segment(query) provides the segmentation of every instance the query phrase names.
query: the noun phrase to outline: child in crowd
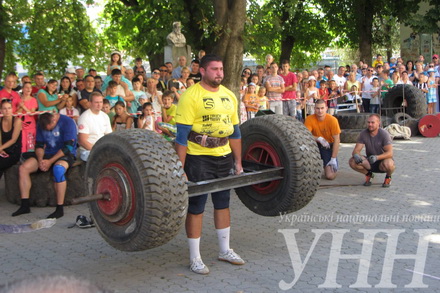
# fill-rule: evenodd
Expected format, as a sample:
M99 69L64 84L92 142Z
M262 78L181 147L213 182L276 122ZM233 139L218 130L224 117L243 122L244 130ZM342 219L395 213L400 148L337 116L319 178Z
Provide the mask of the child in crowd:
M73 102L73 98L72 96L68 96L66 100L66 106L60 110L59 114L65 115L71 117L76 123L79 117L79 111L74 107Z
M22 117L22 153L34 151L36 138L37 126L36 122L37 116L26 115ZM24 82L22 90L22 94L20 103L18 104L17 113L29 114L35 112L38 108L38 103L36 99L32 95L32 86L30 82Z
M327 101L328 107L328 112L330 115L334 115L336 110L337 104L337 100L341 95L341 94L335 81L334 80L330 80L329 83L329 100Z
M133 70L135 74L135 75L140 74L144 75L146 71L142 63L142 58L138 57L135 60L135 67L134 65Z
M259 82L259 78L258 74L252 74L250 78L251 79L251 83L254 83L256 86L255 93L258 93L260 88L259 84L258 86Z
M193 85L195 84L195 82L193 78L189 77L187 80L186 85L187 83L187 88L188 88Z
M431 67L428 71L429 77L427 82L428 84L428 92L426 96L427 97L428 109L428 114L434 114L435 112L435 105L437 101L436 89L437 87L435 80L435 69Z
M371 113L375 113L379 114L379 107L381 103L380 96L380 86L379 79L377 78L373 78L372 82L372 86L371 91L372 91L371 95L370 108Z
M305 96L307 108L306 107L307 115L309 115L314 114L314 110L315 100L320 99L319 92L315 85L316 85L316 79L314 76L310 76L307 84L308 86L305 91Z
M327 81L323 80L319 81L319 95L324 101L328 101L329 96L329 92L327 86Z
M349 92L345 95L345 102L348 103L354 103L356 104L356 108L358 113L360 112L360 106L362 103L362 99L358 93L358 88L356 85L352 85Z
M147 98L146 94L142 89L143 87L140 79L136 77L132 79L133 89L133 93L135 97L135 98L131 103L129 110L129 113L137 113L139 107L140 107L146 102Z
M259 109L261 110L265 110L270 108L269 104L268 99L265 95L266 93L266 89L264 86L260 86L258 91L259 105Z
M124 99L121 97L117 95L117 86L118 86L117 82L113 81L110 81L108 85L107 92L106 90L107 96L104 98L108 100L110 104L110 108L112 109L118 101L121 102L125 103Z
M133 117L130 116L126 110L125 102L119 101L115 103L114 109L116 114L114 115L112 123L112 127L113 131L118 131L120 130L134 128Z
M158 123L160 129L164 135L167 140L173 140L169 137L175 137L177 132L176 124L175 119L177 106L173 103L174 99L174 95L172 91L165 91L162 96L162 100L163 104L161 111L162 111L162 122Z
M256 84L252 83L250 83L247 88L247 92L243 98L243 102L245 105L247 114L247 118L248 120L255 117L255 115L259 108L259 101L257 96L255 92L256 86Z
M118 51L113 51L111 54L110 59L110 63L107 68L107 76L110 76L113 69L120 69L123 75L125 76L125 67L123 66L122 65L121 53Z
M142 113L139 118L137 122L137 126L141 129L145 129L153 131L158 132L156 128L156 120L152 104L149 102L145 102L142 106Z
M107 76L103 82L102 87L102 92L106 91L107 88L109 83L112 79L112 78L111 74L114 69L120 69L122 74L121 81L128 85L128 89L131 91L133 90L131 81L128 80L125 76L125 68L122 64L122 56L120 52L118 51L113 51L111 54L110 59L110 63L107 68Z
M103 106L102 111L107 114L110 120L111 123L115 114L116 113L111 110L111 106L109 100L105 99L103 99Z
M419 77L417 81L414 86L416 87L422 91L427 101L428 101L427 96L427 95L429 91L429 87L427 81L428 81L428 77L422 72L420 74L419 72Z

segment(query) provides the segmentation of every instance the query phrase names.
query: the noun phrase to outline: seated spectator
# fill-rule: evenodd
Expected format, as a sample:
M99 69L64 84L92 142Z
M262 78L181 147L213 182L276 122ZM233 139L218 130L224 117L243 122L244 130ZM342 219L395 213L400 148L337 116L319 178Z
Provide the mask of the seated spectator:
M85 84L85 88L84 89L79 91L78 94L78 100L80 111L81 113L88 109L89 109L89 98L92 93L99 90L95 88L95 80L93 76L89 75L87 75L84 79Z
M40 89L37 94L38 107L39 111L50 111L57 112L65 106L66 98L65 96L58 96L57 91L57 87L58 83L55 79L50 79L47 84L46 89Z
M137 78L132 79L133 87L133 93L135 97L135 99L131 102L131 106L129 108L129 113L137 113L139 107L140 107L147 101L147 97L145 92L141 89L143 89L141 81Z
M148 79L147 80L147 89L146 91L147 99L152 103L154 112L156 116L161 117L162 97L163 93L157 90L156 84L157 80L150 78Z
M21 101L18 106L17 113L27 114L22 117L22 152L34 151L35 147L35 143L37 127L37 123L36 122L37 116L28 114L34 113L38 108L38 103L36 99L31 95L32 91L32 86L30 82L28 82L23 84Z
M114 118L115 112L110 108L112 108L110 104L109 100L108 100L104 98L103 100L103 104L102 111L107 114L107 115L111 124L112 120L113 122L113 116Z
M65 76L63 77L62 77L60 81L60 85L59 89L58 94L63 95L66 100L68 96L72 97L73 105L75 107L76 107L78 102L78 98L77 94L72 85L72 83L69 77Z
M190 76L187 80L187 88L188 88L193 85L195 84L195 82Z
M77 140L77 128L75 122L69 117L55 113L43 113L39 118L37 132L36 147L35 152L28 152L23 154L24 162L19 169L19 182L21 201L21 207L11 215L14 216L30 213L30 206L29 199L32 182L31 181L30 174L40 171L46 172L52 169L54 182L54 187L57 198L57 206L55 212L49 215L48 218L60 218L65 214L63 209L65 193L67 186L65 175L68 168L72 165L75 160Z
M107 95L106 95L105 99L109 101L110 107L110 109L114 109L113 108L118 101L125 103L123 97L119 96L117 92L118 90L118 84L114 81L110 81L106 91Z
M102 94L98 92L93 92L90 97L90 108L83 113L80 117L78 121L78 126L79 132L78 137L78 141L80 148L80 157L83 161L87 161L91 150L94 144L102 137L107 134L112 132L112 128L110 122L107 115L102 111L103 105L103 98Z
M134 121L133 117L130 116L126 110L126 107L124 102L119 101L115 104L114 109L116 114L113 118L112 126L112 130L115 131L119 131L121 130L134 128Z
M176 136L176 132L177 132L175 119L177 106L173 104L174 98L173 92L169 91L163 92L162 99L163 104L162 109L162 122L158 122L159 128L165 135L169 137L173 137Z
M200 64L199 60L195 59L191 62L191 71L189 77L190 79L191 77L194 81L196 83L201 81L201 74L199 70Z
M104 82L103 88L106 90L108 84L111 80L112 80L117 83L117 95L123 98L127 103L132 101L134 100L134 96L131 90L132 90L132 84L127 79L125 83L123 80L122 72L118 69L114 69L110 78L108 82L106 77L107 84ZM108 95L107 90L104 95Z
M94 76L95 82L95 88L99 90L100 91L102 91L102 87L103 81L101 76Z
M60 114L68 116L74 120L76 122L78 121L79 113L79 111L74 107L73 102L73 98L70 96L68 96L66 100L66 106L60 110Z
M147 102L142 105L142 113L139 118L137 122L137 124L138 128L143 129L151 130L152 131L159 132L156 126L156 120L153 108L151 102Z
M4 171L10 167L14 165L19 161L21 153L21 148L22 138L21 140L22 123L21 118L13 116L12 108L12 104L9 100L5 99L1 101L1 114L4 116L0 118L0 179L2 176Z
M400 84L404 84L413 85L413 83L409 80L409 76L407 71L403 71L400 75L401 78L400 79L396 84L396 85Z

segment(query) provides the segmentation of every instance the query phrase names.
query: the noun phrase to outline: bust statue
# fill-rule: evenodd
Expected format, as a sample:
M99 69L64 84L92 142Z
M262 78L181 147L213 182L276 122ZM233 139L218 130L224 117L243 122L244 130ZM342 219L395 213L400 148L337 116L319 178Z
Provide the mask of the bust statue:
M167 37L167 42L169 46L173 47L185 47L186 43L186 39L184 35L181 32L181 23L179 22L174 22L173 25L173 30Z

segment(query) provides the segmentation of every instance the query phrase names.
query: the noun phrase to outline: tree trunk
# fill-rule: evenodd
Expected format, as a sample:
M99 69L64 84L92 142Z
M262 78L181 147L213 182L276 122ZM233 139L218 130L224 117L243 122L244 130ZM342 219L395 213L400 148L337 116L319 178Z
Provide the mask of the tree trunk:
M362 0L357 0L355 5L357 6L358 21L357 26L359 34L359 39L360 59L370 65L372 64L372 32L374 9L374 5L372 1Z
M164 64L164 54L162 53L157 53L155 54L150 54L148 55L150 66L151 71L153 71L154 68L159 68L160 66L160 65Z
M214 0L214 14L217 25L222 27L218 40L214 46L213 53L218 55L223 59L224 73L223 85L225 86L235 93L239 98L240 76L242 68L243 52L243 41L242 37L244 32L244 25L246 17L246 0Z
M0 27L2 28L0 31L0 79L1 81L1 76L3 76L3 72L5 63L6 49L6 39L4 33L5 35L6 23L6 14L3 7L3 0L0 0Z
M293 48L295 41L295 37L291 35L289 35L289 33L287 29L283 29L282 33L281 34L281 46L280 63L284 60L290 60ZM295 16L290 16L290 11L292 11L292 9L283 9L283 11L281 17L281 23L290 23L289 19L294 19L291 23L295 23ZM287 5L286 1L281 2L282 7L287 7ZM301 3L298 3L298 9L302 9L302 2L303 4L302 0Z

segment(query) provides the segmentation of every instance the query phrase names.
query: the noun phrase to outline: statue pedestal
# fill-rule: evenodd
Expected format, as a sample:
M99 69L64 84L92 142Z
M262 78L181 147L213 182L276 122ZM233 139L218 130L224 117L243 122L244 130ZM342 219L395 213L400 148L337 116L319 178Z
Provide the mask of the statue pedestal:
M181 56L185 56L187 60L188 64L192 59L191 54L191 46L187 45L186 45L182 47L171 46L167 45L164 49L164 62L172 62L174 67L178 67L178 58Z

